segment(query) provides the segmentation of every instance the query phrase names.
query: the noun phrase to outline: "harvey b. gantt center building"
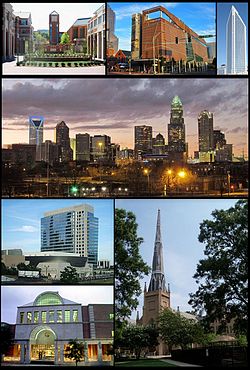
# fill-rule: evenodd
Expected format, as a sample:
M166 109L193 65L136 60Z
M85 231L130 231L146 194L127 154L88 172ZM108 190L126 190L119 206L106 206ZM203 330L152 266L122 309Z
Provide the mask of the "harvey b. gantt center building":
M84 358L82 361L87 365L96 364L100 365L111 361L111 356L107 353L112 344L113 330L113 304L89 304L84 306L79 303L71 301L60 296L58 292L50 291L46 291L37 296L34 301L17 308L17 313L16 324L14 330L14 345L8 355L11 359L20 360L21 364L27 364L33 362L39 364L39 361L50 361L60 365L61 364L72 362L66 355L69 348L69 341L76 339L84 344Z

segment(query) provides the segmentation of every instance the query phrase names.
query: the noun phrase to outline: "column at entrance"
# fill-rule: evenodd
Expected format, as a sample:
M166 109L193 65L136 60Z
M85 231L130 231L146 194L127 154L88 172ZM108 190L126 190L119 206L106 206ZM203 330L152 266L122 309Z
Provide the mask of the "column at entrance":
M28 340L25 345L26 350L25 351L25 356L24 363L28 363L26 364L30 363L30 344Z
M59 356L58 360L60 361L60 364L63 364L64 362L64 343L59 342L58 345L58 350L59 354L58 358Z
M98 349L98 361L99 363L102 362L102 345L100 341L98 343L98 347L97 345Z
M22 343L20 345L20 363L24 363L25 361L25 345L26 344Z
M55 364L58 364L58 343L59 342L55 341Z
M88 363L88 344L85 340L84 345L84 359L85 363Z

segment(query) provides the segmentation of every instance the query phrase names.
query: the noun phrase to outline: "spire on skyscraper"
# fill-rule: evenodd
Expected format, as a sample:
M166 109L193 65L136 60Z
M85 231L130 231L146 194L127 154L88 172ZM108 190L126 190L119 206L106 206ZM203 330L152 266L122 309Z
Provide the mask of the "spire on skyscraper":
M160 210L158 210L156 232L153 260L152 267L152 273L148 291L156 291L158 290L167 291L166 288L163 260L163 247L161 237L160 213Z

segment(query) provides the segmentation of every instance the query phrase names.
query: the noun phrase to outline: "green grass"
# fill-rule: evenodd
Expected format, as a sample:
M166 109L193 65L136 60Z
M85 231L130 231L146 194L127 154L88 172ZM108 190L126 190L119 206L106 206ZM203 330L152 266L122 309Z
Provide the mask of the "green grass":
M156 359L141 359L139 360L130 360L122 362L117 362L115 363L115 367L175 367L177 366L167 363L167 362Z

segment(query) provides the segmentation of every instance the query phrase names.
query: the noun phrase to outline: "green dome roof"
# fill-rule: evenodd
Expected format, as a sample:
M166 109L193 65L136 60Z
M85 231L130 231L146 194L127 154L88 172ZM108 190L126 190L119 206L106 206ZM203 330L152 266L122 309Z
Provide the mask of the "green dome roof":
M175 106L182 106L182 103L179 97L177 95L175 96L174 97L172 101L172 104L170 105Z

